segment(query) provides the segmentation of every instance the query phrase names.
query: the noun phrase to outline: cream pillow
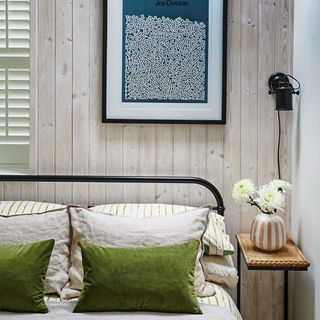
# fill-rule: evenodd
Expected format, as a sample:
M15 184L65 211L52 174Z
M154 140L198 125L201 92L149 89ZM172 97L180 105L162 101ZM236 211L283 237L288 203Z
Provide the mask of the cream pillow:
M151 217L147 219L137 219L130 217L112 215L99 213L79 207L69 207L73 237L71 248L71 266L69 272L70 281L67 287L63 291L62 298L67 299L79 296L80 291L73 291L83 289L83 272L81 251L77 243L80 241L87 241L97 245L115 247L142 247L159 246L183 243L192 240L200 240L198 255L196 260L195 279L195 287L197 296L208 296L214 294L214 290L212 284L205 282L204 276L200 260L203 254L203 246L201 242L207 220L208 210L203 208L191 211L182 215Z
M202 259L202 263L205 275L205 279L216 283L221 284L225 287L231 289L237 286L238 278L238 273L235 267L231 256L204 256Z
M69 256L70 252L69 247L71 242L70 235L70 221L67 209L62 209L40 213L17 215L0 215L0 244L23 244L50 239L54 239L55 243L50 260L46 278L46 282L45 293L52 293L56 292L60 295L62 289L68 281Z
M91 208L91 210L98 212L135 217L136 218L145 218L153 216L158 216L173 215L186 212L197 209L197 208L189 206L165 204L125 204L113 204L99 205ZM206 255L230 255L234 253L234 248L230 241L230 237L226 232L224 217L213 211L211 205L204 206L205 207L210 209L205 233L203 239Z

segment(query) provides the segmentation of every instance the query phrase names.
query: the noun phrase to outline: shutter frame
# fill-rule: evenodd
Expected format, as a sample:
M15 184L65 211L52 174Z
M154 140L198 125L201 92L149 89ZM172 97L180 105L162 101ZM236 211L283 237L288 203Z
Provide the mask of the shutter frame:
M29 120L30 110L30 0L0 0L0 145L25 145L29 144L30 118Z

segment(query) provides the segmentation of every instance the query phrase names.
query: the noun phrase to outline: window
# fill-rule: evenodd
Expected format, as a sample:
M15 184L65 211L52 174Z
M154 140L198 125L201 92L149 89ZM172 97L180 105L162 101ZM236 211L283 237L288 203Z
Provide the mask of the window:
M13 171L28 168L29 148L29 117L30 95L30 0L0 0L0 167Z

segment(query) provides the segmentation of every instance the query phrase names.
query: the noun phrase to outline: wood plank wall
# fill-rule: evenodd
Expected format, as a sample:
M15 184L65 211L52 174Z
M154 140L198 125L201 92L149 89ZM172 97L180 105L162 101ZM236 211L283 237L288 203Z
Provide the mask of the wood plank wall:
M227 126L193 125L107 125L101 123L102 32L102 0L32 0L32 57L31 61L33 72L31 106L31 172L43 174L174 175L194 175L208 179L220 189L225 199L227 227L233 241L236 233L248 231L256 211L234 203L231 197L232 185L242 177L248 177L261 184L276 176L276 148L278 127L273 98L268 96L267 79L273 71L290 72L292 68L293 0L230 0L228 18L228 77ZM84 203L95 204L107 202L126 201L161 202L199 205L213 200L201 187L181 185L172 186L166 185L139 185L63 184L1 183L0 188L1 199L34 199L67 203ZM259 320L282 319L282 273L252 272L244 272L242 284L242 312L245 319ZM291 114L282 112L283 129L281 159L283 178L291 180ZM284 214L289 230L290 214Z

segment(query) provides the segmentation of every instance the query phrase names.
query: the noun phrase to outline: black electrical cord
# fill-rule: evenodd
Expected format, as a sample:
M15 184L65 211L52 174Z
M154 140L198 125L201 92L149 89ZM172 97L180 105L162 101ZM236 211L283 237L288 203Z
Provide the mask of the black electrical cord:
M293 87L292 85L292 88L296 95L297 93L299 96L299 91L301 87L301 85L299 81L294 77L288 74L287 73L287 77L289 77L297 82L298 86L299 87Z
M278 109L278 129L279 127L278 134L278 140L277 157L278 174L278 177L281 181L281 175L280 158L280 154L281 138L281 123L280 112Z

